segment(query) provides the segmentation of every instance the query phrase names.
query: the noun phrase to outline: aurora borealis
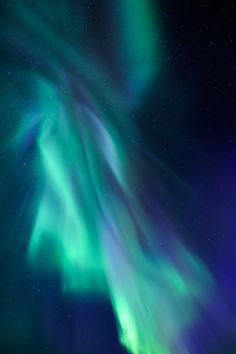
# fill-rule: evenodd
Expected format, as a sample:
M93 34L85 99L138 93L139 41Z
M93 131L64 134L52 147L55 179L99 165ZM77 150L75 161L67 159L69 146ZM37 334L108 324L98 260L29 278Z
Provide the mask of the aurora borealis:
M1 353L34 353L109 354L113 353L150 354L231 354L234 343L235 325L235 302L230 290L223 290L223 275L233 284L233 258L231 251L234 244L233 217L225 224L232 211L221 194L219 198L206 186L216 185L215 190L221 190L216 178L230 182L233 175L220 172L226 161L219 159L211 173L212 146L197 138L196 127L188 128L189 106L194 106L194 98L185 89L178 99L182 83L174 83L175 76L165 42L171 27L161 18L177 4L146 0L102 1L98 2L82 0L38 1L13 0L1 3L1 18L0 33L2 44L1 54L2 81L1 90L2 134L1 149L3 156L1 202L4 207L1 246L4 266L2 272L2 316L0 344ZM208 245L212 238L220 230L224 236L215 249ZM190 98L181 109L179 102L185 97ZM230 193L225 187L223 195ZM216 255L222 251L222 258Z

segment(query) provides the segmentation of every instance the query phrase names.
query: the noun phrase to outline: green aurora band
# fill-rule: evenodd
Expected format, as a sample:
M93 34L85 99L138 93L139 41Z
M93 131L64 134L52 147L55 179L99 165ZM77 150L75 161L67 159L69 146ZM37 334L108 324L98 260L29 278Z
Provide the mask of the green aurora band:
M123 92L110 82L104 66L90 56L84 42L91 44L91 38L87 38L82 29L85 20L82 11L76 33L78 45L66 39L70 36L70 30L75 24L66 10L67 1L60 1L60 6L50 9L48 2L40 1L30 7L23 1L15 1L11 9L12 22L8 35L30 58L29 48L44 65L44 69L39 65L32 65L29 69L32 87L35 92L37 105L25 114L14 142L17 146L30 135L33 130L37 132L32 176L35 180L35 197L31 217L34 221L28 252L28 259L37 270L58 272L61 276L63 294L73 293L93 297L103 296L111 301L117 321L121 343L133 354L181 354L194 353L187 336L200 317L200 308L207 306L209 295L214 287L214 283L204 264L181 243L173 226L168 221L164 236L156 218L149 215L145 204L134 188L143 179L142 163L128 137L137 133L128 118L135 106L155 77L161 54L157 47L157 38L151 0L123 0L120 5L114 0L119 9L116 20L119 46L119 57L125 68L123 74L126 78ZM165 238L169 247L163 248L158 240ZM64 37L58 33L58 27L64 33ZM124 98L129 91L129 102ZM50 16L51 10L54 14L53 21ZM40 38L41 47L36 45Z

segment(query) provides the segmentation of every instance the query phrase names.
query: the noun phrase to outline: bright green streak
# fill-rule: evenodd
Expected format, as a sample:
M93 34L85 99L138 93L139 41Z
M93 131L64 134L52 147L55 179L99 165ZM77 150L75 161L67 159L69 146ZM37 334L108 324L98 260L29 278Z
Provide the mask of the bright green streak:
M47 81L38 74L32 81L37 82L38 106L36 110L41 122L37 140L37 154L35 158L35 173L34 177L37 182L33 228L28 251L29 259L39 271L47 269L61 273L62 289L65 294L72 292L88 296L97 296L101 294L111 300L118 324L121 343L133 354L185 354L190 353L182 337L185 331L192 326L198 317L198 308L207 301L212 284L211 278L202 263L182 245L172 231L166 233L166 239L172 241L174 258L158 244L160 232L154 220L150 219L137 195L132 181L139 181L140 167L134 164L132 158L136 154L124 136L133 136L133 128L130 123L124 127L121 122L128 119L122 103L122 94L118 95L113 85L108 85L104 69L91 60L87 61L86 50L78 53L77 48L72 48L53 31L53 27L43 22L41 18L27 8L22 8L21 20L28 31L19 34L19 41L24 49L31 32L43 42L42 48L49 52L47 60L48 68L52 70L52 77ZM127 0L120 3L119 29L122 33L119 38L120 50L131 92L137 100L154 78L159 56L151 2L142 0ZM68 84L67 71L78 79L78 92L82 91L93 108L88 108L85 103L74 97ZM42 55L43 49L39 50L33 40L28 44L37 53ZM63 14L58 13L54 20L63 18ZM27 130L27 124L23 123L23 130ZM106 107L111 108L107 114ZM23 135L22 130L17 139Z
M158 227L149 218L135 194L123 167L128 165L124 152L125 147L115 129L106 123L101 121L87 108L75 108L70 110L50 84L41 80L38 85L42 124L38 140L39 159L36 171L39 184L39 192L38 209L29 248L29 258L41 269L48 268L61 272L63 292L77 292L86 296L100 294L110 297L117 318L121 343L133 354L158 354L187 353L181 338L182 333L192 324L197 315L197 306L206 300L205 296L212 282L208 273L198 260L187 251L180 243L173 239L173 246L182 266L172 260L154 244L158 236ZM138 229L143 232L142 240L150 245L148 252L143 250L139 241ZM110 180L111 175L120 190L115 190ZM132 164L128 169L134 173ZM174 236L166 234L167 239ZM70 101L69 106L74 104Z
M97 289L100 281L101 273L101 261L98 250L96 230L95 225L89 221L91 212L94 218L96 211L93 195L90 194L89 180L84 167L86 163L84 154L82 150L82 142L76 143L72 129L68 132L69 127L65 120L65 114L57 96L50 86L42 82L40 84L42 114L45 118L45 122L42 126L38 142L39 146L40 160L37 173L42 170L44 174L42 177L42 187L43 191L34 228L29 250L30 257L34 258L39 251L45 240L54 246L53 253L47 257L55 262L52 266L61 270L64 277L64 290L77 290L79 287L86 291L88 286L90 289L92 285ZM72 169L76 173L75 177L79 194L74 190L70 177ZM94 238L94 242L90 242L91 234ZM87 270L91 277L89 281L87 277ZM44 256L41 253L42 261ZM89 211L87 204L89 203Z

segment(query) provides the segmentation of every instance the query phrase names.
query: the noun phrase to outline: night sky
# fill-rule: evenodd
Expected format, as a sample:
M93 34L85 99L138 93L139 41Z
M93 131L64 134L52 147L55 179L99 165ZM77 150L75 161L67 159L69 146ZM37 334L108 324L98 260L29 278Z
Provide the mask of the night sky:
M236 183L236 30L235 1L131 0L41 0L0 0L0 204L1 208L0 263L0 354L44 353L59 354L236 354ZM128 332L121 308L121 300L130 310L135 340Z

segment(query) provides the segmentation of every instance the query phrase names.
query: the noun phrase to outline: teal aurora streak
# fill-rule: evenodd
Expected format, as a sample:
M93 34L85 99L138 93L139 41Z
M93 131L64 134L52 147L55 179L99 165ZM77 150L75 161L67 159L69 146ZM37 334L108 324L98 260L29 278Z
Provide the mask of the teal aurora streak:
M193 353L193 349L186 336L198 320L201 307L207 306L209 295L214 287L214 282L204 264L181 243L173 226L168 221L164 236L156 218L150 215L141 197L135 192L135 187L143 177L142 165L135 149L128 137L137 134L129 116L155 78L158 67L161 63L161 54L158 48L156 24L152 9L152 2L147 0L124 0L119 6L115 20L116 36L119 53L117 57L124 67L123 75L125 83L123 89L110 82L108 69L96 57L91 56L87 48L93 43L83 29L85 19L82 10L78 23L74 23L66 10L66 1L55 7L53 20L49 15L51 3L41 1L31 8L22 1L17 1L12 14L13 22L22 24L17 34L17 45L27 52L29 47L48 69L43 71L39 66L31 69L32 87L36 93L37 105L25 114L14 142L17 146L30 135L37 125L37 148L34 155L34 167L32 174L35 180L35 195L31 218L34 222L27 256L32 265L42 271L58 271L61 275L62 291L66 294L71 292L93 297L102 296L111 301L117 321L121 343L133 354L182 354ZM77 42L66 40L71 28L76 28ZM158 240L165 238L169 246L164 249ZM35 38L40 38L44 51L37 47ZM14 37L14 24L7 35ZM58 34L58 28L62 31L63 36Z

